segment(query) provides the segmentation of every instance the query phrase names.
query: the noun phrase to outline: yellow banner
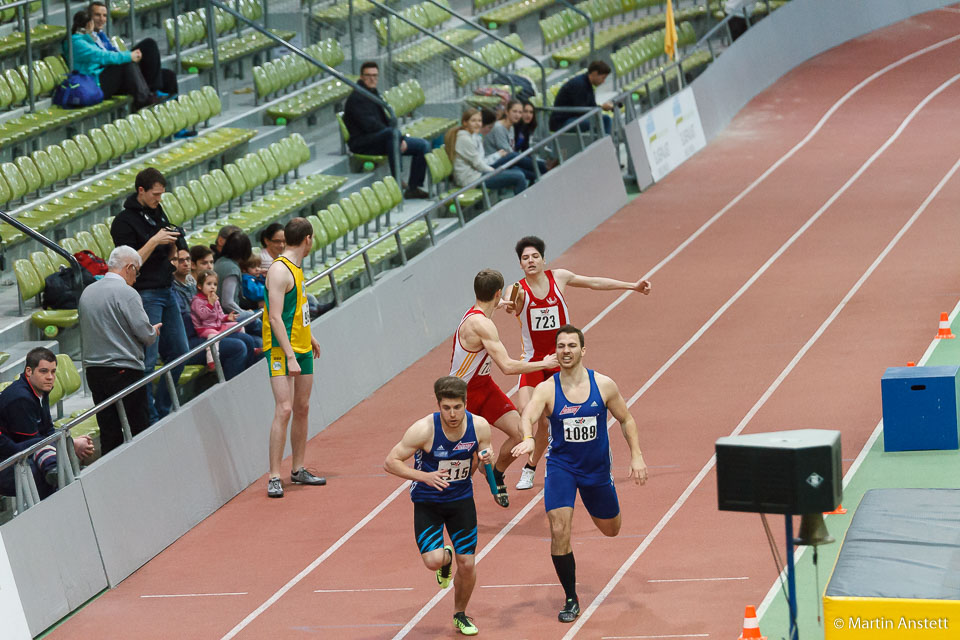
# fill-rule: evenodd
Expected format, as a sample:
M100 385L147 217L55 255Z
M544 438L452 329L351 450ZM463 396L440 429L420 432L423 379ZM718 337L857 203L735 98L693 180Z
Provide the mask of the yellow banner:
M672 0L667 0L665 23L664 52L673 61L676 57L676 49L678 38L677 30L674 18L674 14L672 6Z

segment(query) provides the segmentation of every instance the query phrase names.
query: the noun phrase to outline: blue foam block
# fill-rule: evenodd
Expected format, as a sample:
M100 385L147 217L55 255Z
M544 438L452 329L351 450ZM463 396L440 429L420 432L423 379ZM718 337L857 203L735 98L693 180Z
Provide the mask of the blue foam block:
M959 366L930 366L926 367L891 367L886 370L881 380L882 408L884 427L884 451L946 450L960 448L960 410L957 405L960 394Z

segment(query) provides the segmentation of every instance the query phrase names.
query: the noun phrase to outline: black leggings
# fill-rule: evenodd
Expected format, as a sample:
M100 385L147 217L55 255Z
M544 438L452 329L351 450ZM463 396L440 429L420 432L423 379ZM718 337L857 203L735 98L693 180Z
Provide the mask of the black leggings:
M158 46L155 40L147 37L132 48L141 50L142 57L138 65L147 84L152 91L162 91L169 94L176 94L178 90L176 75L174 71L161 68L161 57Z
M135 106L146 104L154 91L161 90L169 94L177 93L176 73L161 68L161 61L158 47L154 39L146 38L133 48L140 50L142 56L139 63L132 62L116 65L110 65L105 67L99 78L105 99L118 94L128 94L133 97Z

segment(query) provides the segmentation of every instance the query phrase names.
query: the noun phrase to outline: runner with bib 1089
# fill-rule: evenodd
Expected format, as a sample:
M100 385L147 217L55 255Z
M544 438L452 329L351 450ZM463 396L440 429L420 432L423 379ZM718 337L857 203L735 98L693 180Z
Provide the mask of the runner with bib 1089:
M565 602L557 618L562 622L573 622L581 611L576 590L576 567L570 539L575 499L578 492L585 507L599 530L606 536L618 536L621 526L620 508L611 470L612 458L607 427L607 410L618 420L631 453L628 476L643 485L647 479L647 468L640 449L636 424L616 384L611 378L583 367L584 341L582 330L570 325L559 327L556 338L556 349L561 371L537 386L521 418L522 442L512 450L514 456L529 454L533 449L533 424L545 413L549 417L550 427L544 490L544 504L551 529L551 553L554 566L565 595Z

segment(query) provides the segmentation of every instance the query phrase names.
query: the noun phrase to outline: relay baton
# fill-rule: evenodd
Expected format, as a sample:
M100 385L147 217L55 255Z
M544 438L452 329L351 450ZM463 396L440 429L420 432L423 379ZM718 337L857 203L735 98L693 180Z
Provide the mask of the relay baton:
M496 481L494 477L492 464L488 463L484 463L484 468L486 476L490 489L492 496L498 496L498 490ZM481 450L480 454L486 454L487 450L486 449L482 451Z

